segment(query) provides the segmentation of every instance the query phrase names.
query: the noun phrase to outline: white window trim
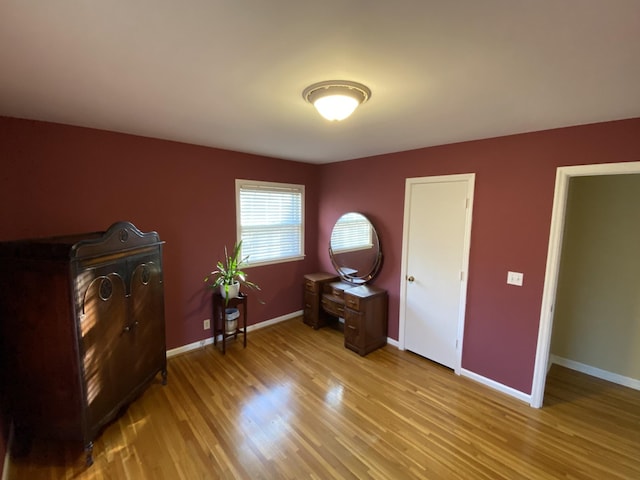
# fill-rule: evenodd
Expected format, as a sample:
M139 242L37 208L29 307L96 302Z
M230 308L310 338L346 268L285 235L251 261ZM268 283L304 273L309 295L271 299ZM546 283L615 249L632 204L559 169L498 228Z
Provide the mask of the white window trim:
M275 260L271 260L259 262L251 262L250 257L247 263L243 265L243 269L247 269L255 267L297 261L304 260L305 256L305 206L306 198L305 185L276 182L272 182L242 179L235 179L235 185L236 207L236 238L239 243L242 237L240 202L240 190L243 185L247 185L271 188L296 189L302 191L301 214L301 255L287 257Z

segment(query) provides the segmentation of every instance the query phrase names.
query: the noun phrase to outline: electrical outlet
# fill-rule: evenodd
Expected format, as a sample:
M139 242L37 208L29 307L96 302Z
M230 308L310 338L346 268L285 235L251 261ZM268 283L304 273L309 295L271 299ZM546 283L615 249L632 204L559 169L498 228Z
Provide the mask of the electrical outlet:
M523 284L523 273L509 271L508 273L507 280L507 284L518 286L522 286Z
M203 322L203 326L204 330L206 330L210 329L210 319L205 319Z

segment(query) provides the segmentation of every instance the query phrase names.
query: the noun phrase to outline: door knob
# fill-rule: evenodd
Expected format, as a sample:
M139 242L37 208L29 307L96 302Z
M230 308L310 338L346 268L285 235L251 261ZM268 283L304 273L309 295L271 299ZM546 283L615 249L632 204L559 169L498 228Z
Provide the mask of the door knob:
M410 276L406 279L410 282L414 282L415 278L412 276Z

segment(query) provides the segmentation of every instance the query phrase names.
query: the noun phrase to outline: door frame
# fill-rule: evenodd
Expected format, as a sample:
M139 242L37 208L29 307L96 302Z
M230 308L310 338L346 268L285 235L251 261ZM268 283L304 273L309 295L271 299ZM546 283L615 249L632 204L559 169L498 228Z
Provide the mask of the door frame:
M553 316L555 304L565 222L567 197L569 188L569 182L572 177L588 176L632 174L640 174L640 162L625 162L621 163L596 164L562 167L557 168L547 259L541 307L541 312L532 386L530 405L535 408L542 408L546 378L549 366L550 347L553 323Z
M474 173L460 174L407 178L405 180L405 195L403 219L403 230L400 285L399 326L399 348L405 351L405 336L407 280L408 261L409 225L411 202L411 189L413 185L429 183L445 183L466 181L467 185L467 201L465 219L465 228L463 246L463 258L461 276L461 284L459 304L459 313L457 329L457 344L454 371L457 375L461 375L461 365L466 307L468 281L469 259L475 182L475 172Z

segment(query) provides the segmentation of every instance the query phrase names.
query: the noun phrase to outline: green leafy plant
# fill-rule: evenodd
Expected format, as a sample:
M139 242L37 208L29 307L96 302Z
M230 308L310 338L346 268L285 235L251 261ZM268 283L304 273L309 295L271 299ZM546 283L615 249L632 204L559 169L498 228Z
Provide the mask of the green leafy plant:
M248 255L241 259L241 249L242 241L235 244L235 246L230 256L225 245L225 254L224 261L218 261L216 265L216 270L212 271L204 280L208 287L214 289L224 287L225 297L225 303L228 303L229 287L237 282L251 289L260 290L260 287L256 284L247 280L247 274L241 269L249 257Z

